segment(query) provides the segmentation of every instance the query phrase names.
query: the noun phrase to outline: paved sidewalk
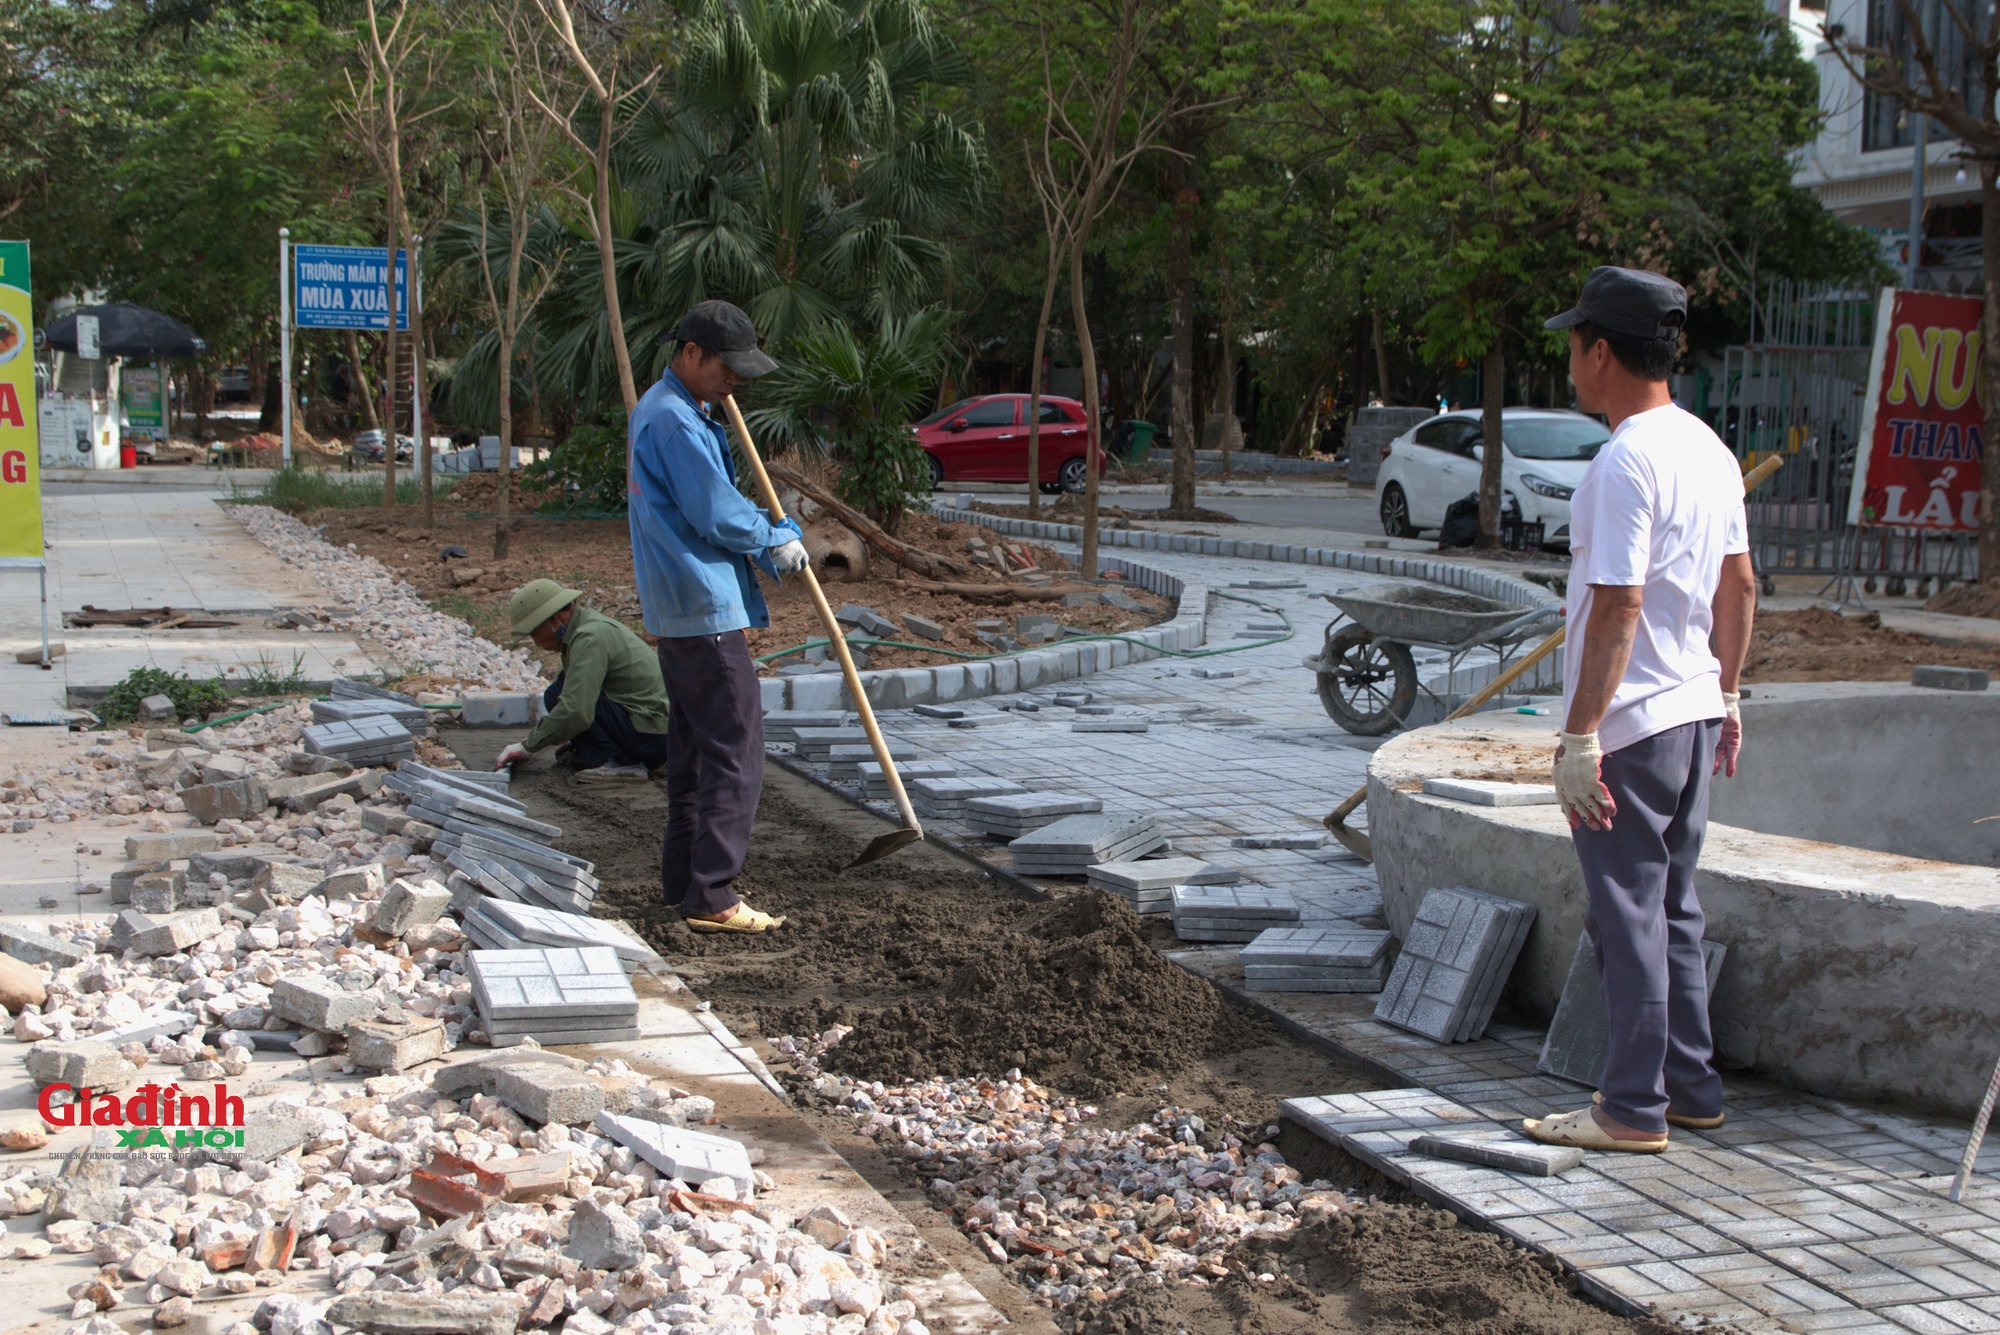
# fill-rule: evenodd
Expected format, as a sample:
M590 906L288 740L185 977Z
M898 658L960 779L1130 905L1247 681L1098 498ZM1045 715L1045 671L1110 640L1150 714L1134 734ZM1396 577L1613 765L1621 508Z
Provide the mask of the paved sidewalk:
M376 666L351 636L272 629L264 623L274 609L325 604L329 594L310 574L283 563L221 511L215 492L181 487L157 486L131 489L61 488L44 495L44 514L49 563L49 637L67 649L51 671L12 661L18 651L40 647L40 608L34 575L9 571L0 591L0 712L61 709L73 688L87 692L114 684L138 666L154 666L206 679L230 669L290 672L296 663L307 681L371 672ZM168 606L224 616L239 622L235 628L204 630L65 629L61 617L89 605L107 609Z
M1374 996L1245 993L1235 948L1173 951L1176 961L1270 1012L1290 1029L1366 1063L1395 1088L1364 1096L1320 1097L1301 1089L1286 1114L1450 1210L1562 1259L1590 1293L1617 1309L1691 1321L1728 1320L1749 1331L2000 1332L2000 1187L1978 1178L1962 1206L1943 1199L1967 1130L1962 1124L1809 1096L1747 1078L1728 1078L1730 1123L1713 1133L1675 1132L1674 1149L1662 1156L1592 1155L1583 1167L1553 1179L1528 1178L1408 1153L1407 1141L1428 1129L1515 1139L1520 1117L1585 1106L1587 1088L1535 1072L1543 1031L1504 1023L1472 1043L1444 1046L1374 1021ZM1314 649L1333 610L1318 594L1371 577L1340 570L1147 551L1119 554L1218 590L1253 579L1300 578L1305 588L1253 591L1260 601L1283 610L1298 632L1285 642L1202 659L1158 659L961 707L987 721L972 729L898 710L880 715L887 734L971 773L1102 798L1107 811L1158 815L1176 851L1195 854L1297 895L1307 924L1340 918L1383 927L1374 870L1322 836L1319 818L1363 780L1373 742L1343 733L1325 716L1299 659ZM1116 718L1146 719L1146 733L1072 733L1079 716L1053 699L1086 690ZM1251 605L1218 599L1209 606L1209 646L1227 646L1249 622L1270 620ZM1004 866L1008 855L958 821L937 821L938 829ZM1317 847L1241 849L1239 836L1299 835ZM1999 1144L1981 1156L1981 1172L2000 1171Z

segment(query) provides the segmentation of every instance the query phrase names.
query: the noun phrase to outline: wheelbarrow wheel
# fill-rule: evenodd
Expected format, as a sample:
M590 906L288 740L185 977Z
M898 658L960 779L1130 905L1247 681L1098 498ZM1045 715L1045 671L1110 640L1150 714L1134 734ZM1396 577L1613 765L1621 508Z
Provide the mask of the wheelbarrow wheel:
M1371 643L1371 633L1352 623L1328 638L1321 659L1327 666L1316 673L1318 693L1326 713L1345 730L1360 736L1379 736L1393 731L1407 719L1416 699L1417 678L1414 660L1408 645L1394 642Z

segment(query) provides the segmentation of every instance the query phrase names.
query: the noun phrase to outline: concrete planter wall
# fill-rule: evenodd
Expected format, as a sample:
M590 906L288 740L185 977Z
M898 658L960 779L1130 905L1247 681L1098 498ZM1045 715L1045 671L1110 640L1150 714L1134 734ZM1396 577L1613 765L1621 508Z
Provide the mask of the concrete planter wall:
M1696 877L1710 938L1730 948L1711 1007L1720 1061L1812 1092L1970 1115L1979 1103L2000 1039L2000 992L1992 985L2000 955L2000 869L1920 859L1711 823ZM1545 783L1554 720L1488 714L1395 737L1376 752L1370 766L1368 817L1387 917L1398 934L1406 930L1425 891L1464 884L1535 904L1539 915L1509 984L1509 1001L1544 1019L1552 1013L1581 930L1585 891L1566 823L1555 806L1494 809L1429 797L1418 791L1427 776L1517 777ZM1813 690L1839 701L1847 687L1793 687L1759 724L1760 697L1745 702L1746 757ZM2000 698L1958 696L1951 704L1977 702L1966 730L1987 738L1978 754L1994 755ZM1817 764L1859 781L1864 757L1827 750ZM1886 777L1901 774L1893 756L1874 756L1868 767Z

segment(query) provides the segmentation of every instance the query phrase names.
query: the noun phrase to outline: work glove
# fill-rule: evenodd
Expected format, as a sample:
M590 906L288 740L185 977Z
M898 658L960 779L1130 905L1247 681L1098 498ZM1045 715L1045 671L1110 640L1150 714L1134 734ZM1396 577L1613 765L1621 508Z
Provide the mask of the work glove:
M754 564L775 579L784 573L791 573L803 568L807 562L802 542L803 534L796 521L788 517L773 525L773 541L762 551L751 557Z
M1600 777L1602 753L1596 732L1576 734L1561 731L1553 765L1553 778L1561 808L1573 829L1584 824L1594 829L1609 830L1616 813L1616 804Z
M495 770L510 770L516 765L529 758L530 754L521 744L510 744L502 750L495 762Z
M1723 774L1731 778L1735 777L1742 740L1742 726L1740 714L1740 692L1723 692L1725 715L1716 750L1712 774Z

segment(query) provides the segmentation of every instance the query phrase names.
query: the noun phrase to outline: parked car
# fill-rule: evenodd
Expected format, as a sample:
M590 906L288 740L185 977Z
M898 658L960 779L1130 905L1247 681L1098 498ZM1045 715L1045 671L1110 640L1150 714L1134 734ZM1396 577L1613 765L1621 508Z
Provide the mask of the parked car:
M217 376L216 399L223 402L247 402L251 396L251 385L247 366L230 366L222 369Z
M1416 537L1421 530L1440 528L1452 503L1478 491L1484 455L1481 414L1469 411L1449 413L1428 419L1392 441L1381 461L1376 484L1378 511L1385 534L1396 537ZM1541 524L1544 545L1566 548L1569 543L1570 499L1588 464L1610 437L1607 428L1594 418L1568 410L1506 408L1502 418L1503 452L1501 476L1504 508L1518 508L1524 525Z
M934 489L950 482L987 481L1022 483L1027 480L1028 429L1025 424L1031 398L1022 394L994 394L962 400L925 417L911 426L928 458ZM1083 403L1073 399L1044 396L1040 402L1041 423L1038 478L1042 492L1083 492L1086 484L1087 420ZM1100 477L1107 465L1100 455Z

